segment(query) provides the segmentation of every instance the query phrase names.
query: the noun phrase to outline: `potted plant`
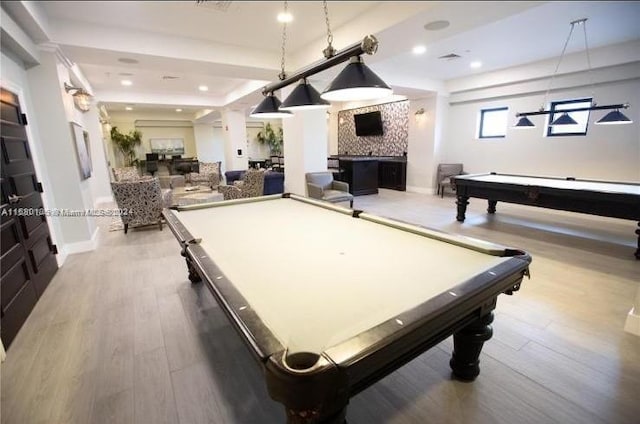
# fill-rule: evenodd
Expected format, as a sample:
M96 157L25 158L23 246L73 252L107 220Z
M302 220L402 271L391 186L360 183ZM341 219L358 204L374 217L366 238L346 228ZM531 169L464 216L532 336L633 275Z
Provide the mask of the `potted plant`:
M264 129L257 134L256 138L259 143L268 145L270 150L270 155L274 156L278 156L282 154L283 140L283 132L282 127L278 127L275 132L273 128L270 123L267 123Z
M121 152L124 158L125 166L133 166L138 161L135 157L135 148L141 144L142 140L141 141L142 134L137 130L133 130L126 134L121 133L115 125L110 131L111 139L114 144Z

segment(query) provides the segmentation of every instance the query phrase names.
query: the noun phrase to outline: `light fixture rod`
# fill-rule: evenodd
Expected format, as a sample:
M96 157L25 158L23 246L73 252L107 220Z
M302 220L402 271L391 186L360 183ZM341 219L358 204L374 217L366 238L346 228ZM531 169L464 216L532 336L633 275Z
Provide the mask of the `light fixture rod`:
M629 106L628 102L627 104L620 104L600 106L582 107L583 108L564 109L554 110L553 113L577 112L582 111L599 110L622 109L627 109ZM552 113L551 111L541 110L543 111L516 113L516 117L532 116L537 115L547 115Z
M377 39L372 35L366 35L362 41L347 47L335 53L335 55L322 61L317 62L306 67L283 80L269 84L262 89L262 95L278 90L291 84L344 62L355 56L359 56L365 53L370 55L375 53L377 49L378 43Z

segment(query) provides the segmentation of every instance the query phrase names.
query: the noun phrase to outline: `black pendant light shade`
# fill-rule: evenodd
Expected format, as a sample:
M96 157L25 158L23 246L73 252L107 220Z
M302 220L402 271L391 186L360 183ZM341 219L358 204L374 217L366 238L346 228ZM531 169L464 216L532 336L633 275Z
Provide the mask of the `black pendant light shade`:
M293 116L292 112L278 110L281 104L279 99L270 91L265 97L256 107L251 113L249 117L256 118L263 118L270 119L281 118L285 118Z
M596 124L603 125L627 124L633 123L634 122L618 110L615 110L608 113L602 118L596 122Z
M361 58L358 56L352 57L350 63L343 69L322 94L320 98L331 101L346 101L374 99L392 95L392 89L379 77L363 63Z
M281 105L279 109L286 111L324 109L331 107L328 101L322 99L318 91L308 83L306 79L302 79L300 83L290 94Z
M514 126L514 128L528 128L535 127L535 126L531 120L529 120L526 116L522 116Z
M575 125L578 123L566 112L564 112L560 117L556 119L550 124L551 126L562 125Z

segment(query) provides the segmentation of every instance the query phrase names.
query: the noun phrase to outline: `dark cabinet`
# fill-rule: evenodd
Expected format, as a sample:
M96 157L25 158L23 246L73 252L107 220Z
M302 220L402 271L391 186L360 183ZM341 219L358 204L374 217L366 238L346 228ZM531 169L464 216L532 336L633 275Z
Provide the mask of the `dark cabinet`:
M345 159L340 158L340 162L341 175L342 181L349 183L349 192L355 196L378 193L378 161L374 159L363 158Z
M349 183L350 192L355 196L378 193L378 188L384 188L402 191L406 191L406 157L349 156L339 156L332 159L339 159L339 172L334 172L334 178Z
M392 190L406 191L406 161L402 160L380 160L378 167L378 184L379 188L394 189Z

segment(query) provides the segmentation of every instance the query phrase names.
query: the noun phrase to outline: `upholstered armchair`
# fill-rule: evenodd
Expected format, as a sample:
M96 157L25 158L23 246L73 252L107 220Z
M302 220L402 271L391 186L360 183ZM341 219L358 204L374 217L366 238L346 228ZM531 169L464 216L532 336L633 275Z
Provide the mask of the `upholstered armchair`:
M349 193L349 187L348 183L334 180L332 172L316 172L305 174L308 195L309 197L333 203L349 201L350 207L353 207L353 195Z
M217 190L222 193L225 200L263 196L265 173L263 169L258 170L256 169L248 169L245 173L243 179L234 182L233 185L220 185Z
M221 162L208 163L204 162L199 162L199 173L189 173L189 179L192 185L197 185L202 184L210 187L215 190L219 186L221 178Z
M136 166L128 166L130 167L112 168L114 176L114 180L117 181L136 180L140 178L140 174Z
M439 164L437 168L437 174L436 178L437 184L437 194L440 194L443 198L445 189L448 187L455 191L455 187L453 186L451 181L451 177L464 174L463 169L463 164L459 163L455 163L451 164Z
M111 182L111 185L114 196L119 209L126 212L121 217L124 227L124 232L127 233L129 225L145 225L157 223L162 231L162 217L161 213L163 208L171 205L172 201L171 196L171 190L166 190L164 197L158 178L142 178L144 179Z

